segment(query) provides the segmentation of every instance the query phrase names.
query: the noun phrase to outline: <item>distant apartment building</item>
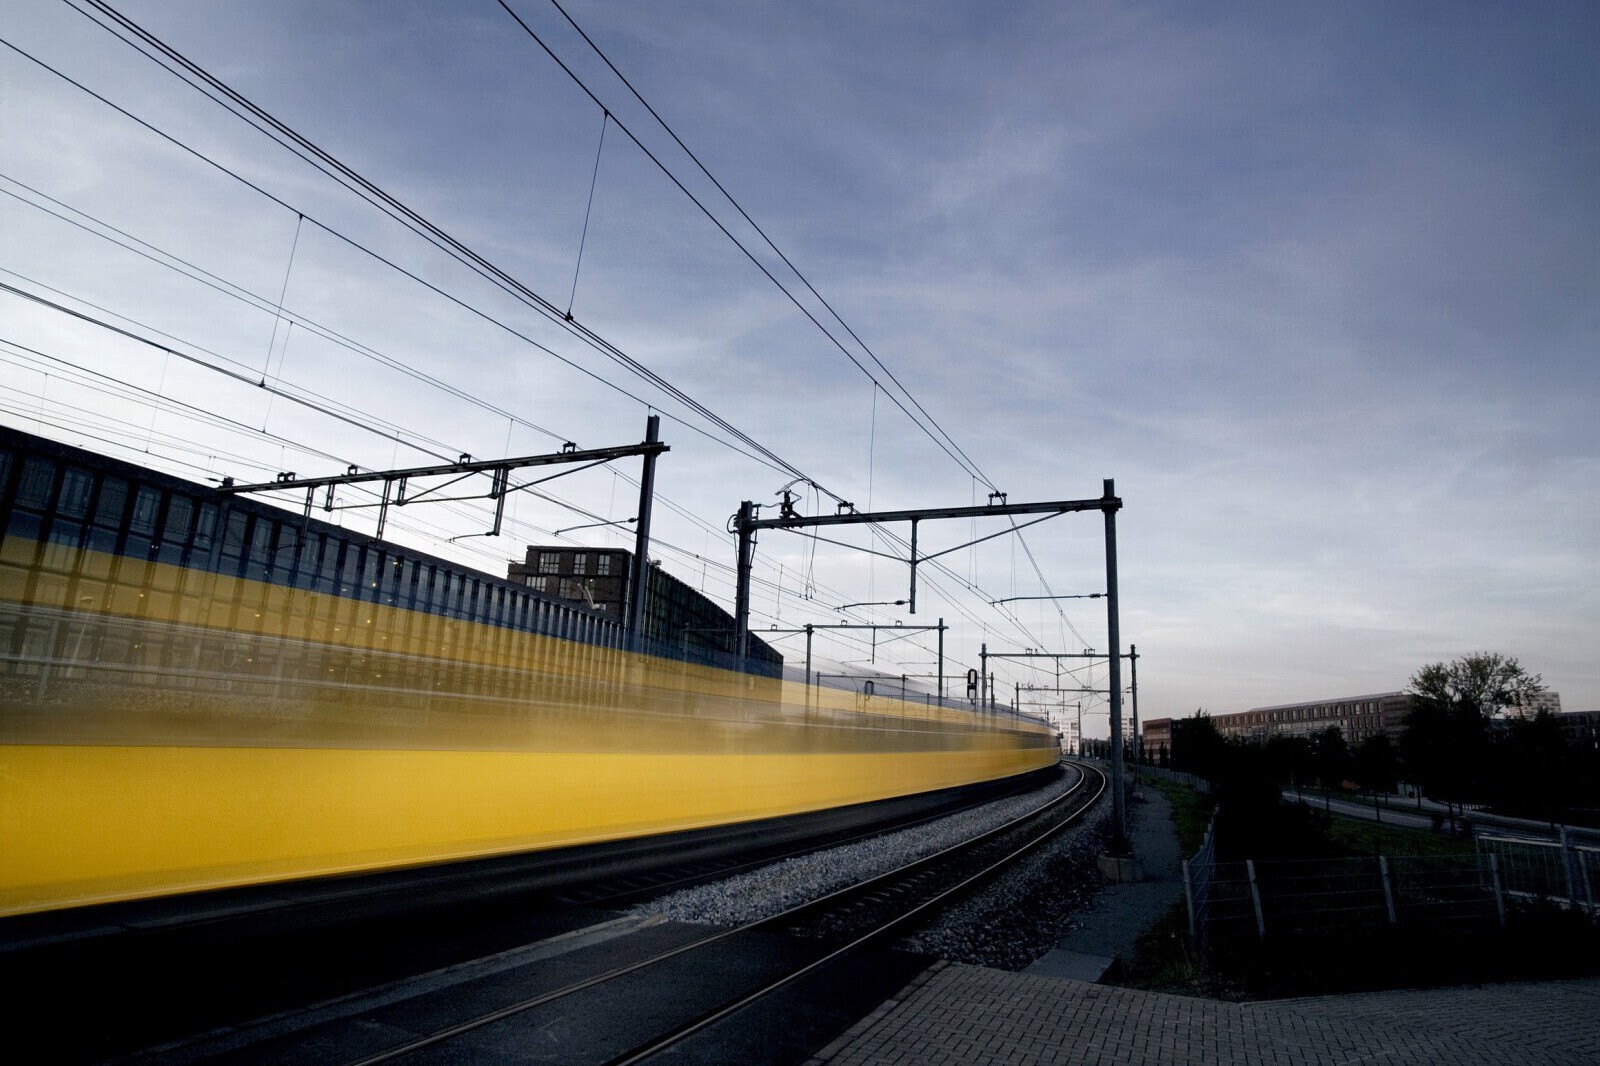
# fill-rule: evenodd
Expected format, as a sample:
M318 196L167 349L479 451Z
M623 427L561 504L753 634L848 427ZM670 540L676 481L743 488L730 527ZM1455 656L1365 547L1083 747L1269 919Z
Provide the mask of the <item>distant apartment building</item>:
M631 552L618 549L593 549L556 546L528 546L525 562L509 564L508 579L554 597L583 604L617 619L626 621Z
M1143 722L1140 732L1146 752L1153 754L1162 750L1171 752L1173 722L1172 718L1158 718Z
M1564 712L1557 715L1556 720L1561 729L1564 740L1569 748L1593 751L1600 750L1600 710Z
M1273 735L1309 737L1330 727L1338 727L1349 744L1354 747L1379 734L1398 740L1410 709L1410 696L1404 692L1391 692L1262 707L1246 711L1209 716L1219 732L1224 738L1263 742ZM1143 735L1147 750L1170 749L1173 719L1152 719L1144 724Z
M1560 697L1558 693L1548 690L1536 694L1520 707L1507 708L1507 715L1518 717L1533 717L1542 712L1547 712L1552 715L1562 715Z
M728 612L707 597L653 563L648 569L648 586L644 622L645 649L676 658L729 668L735 664L734 620ZM548 595L583 606L622 622L627 623L632 553L625 550L549 545L530 545L523 562L509 564L507 579ZM779 677L783 657L752 632L748 640L747 666L757 672Z
M1380 733L1397 742L1404 731L1406 718L1411 709L1410 695L1405 692L1392 692L1263 707L1241 712L1209 715L1219 732L1224 738L1263 742L1273 735L1307 737L1337 726L1351 748ZM1600 724L1600 712L1561 713L1559 693L1547 691L1534 696L1522 709L1508 709L1507 715L1533 715L1545 710L1556 716L1570 740L1584 734L1592 738ZM1170 751L1173 719L1153 719L1144 724L1143 734L1147 751L1165 747Z

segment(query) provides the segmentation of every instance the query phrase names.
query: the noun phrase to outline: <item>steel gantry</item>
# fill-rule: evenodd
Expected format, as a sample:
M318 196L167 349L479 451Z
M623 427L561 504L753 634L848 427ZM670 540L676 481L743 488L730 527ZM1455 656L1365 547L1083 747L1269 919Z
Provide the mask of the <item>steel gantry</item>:
M1091 499L1009 504L1003 494L993 493L987 505L864 513L853 511L853 505L841 503L839 514L808 516L796 514L787 492L778 518L758 519L756 504L743 500L729 528L737 537L736 599L735 614L736 652L741 668L748 653L750 590L755 534L762 529L796 530L839 525L884 525L909 521L911 528L909 558L890 557L910 564L908 610L916 613L917 565L990 539L1012 533L1062 513L1100 511L1104 520L1108 638L1111 648L1120 648L1120 631L1115 528L1115 515L1122 505L1114 490L1114 479L1103 479L1103 496ZM935 553L918 556L918 525L925 520L1015 516L1029 514L1045 516ZM1121 759L1112 759L1111 766L1113 801L1113 848L1120 852L1126 848L1126 812ZM1112 748L1121 751L1121 692L1120 656L1110 656L1110 697L1112 704Z
M1130 652L1120 654L1117 658L1129 660L1131 671L1130 691L1134 757L1133 761L1135 785L1138 785L1142 746L1140 739L1137 694L1137 645L1130 645ZM980 659L986 672L988 659L1049 659L1058 662L1064 659L1110 659L1110 656L1099 654L1090 649L1080 653L1014 652L990 652L985 644L981 646ZM1018 691L1040 691L1060 693L1094 694L1111 694L1110 690L1084 687L1019 686ZM993 701L992 685L988 698Z
M581 450L568 441L559 452L503 459L477 460L463 454L457 462L386 471L362 471L352 464L345 474L302 479L293 472L279 473L273 482L241 485L226 477L218 488L224 495L305 490L304 516L310 517L318 489L325 489L324 511L378 508L375 537L382 539L389 508L420 503L488 499L495 500L494 525L481 536L500 536L506 496L579 471L575 469L512 485L511 470L539 466L581 464L579 470L635 455L644 457L634 551L630 574L628 631L635 650L641 637L647 590L649 541L656 457L671 448L659 440L660 416L652 414L647 417L646 439L640 444ZM384 485L377 504L348 504L335 508L334 490L337 486L381 481ZM492 482L487 492L446 496L440 494L476 474L489 474ZM407 495L413 479L447 477L451 479Z
M938 631L938 672L937 695L942 704L944 693L944 640L947 627L941 617L936 625L926 626L895 624L844 623L824 624L808 624L800 628L783 629L774 627L763 632L769 634L804 634L806 638L806 686L812 686L812 641L815 630L855 630L864 629L873 631L874 647L874 658L876 651L876 631L881 630L910 631Z

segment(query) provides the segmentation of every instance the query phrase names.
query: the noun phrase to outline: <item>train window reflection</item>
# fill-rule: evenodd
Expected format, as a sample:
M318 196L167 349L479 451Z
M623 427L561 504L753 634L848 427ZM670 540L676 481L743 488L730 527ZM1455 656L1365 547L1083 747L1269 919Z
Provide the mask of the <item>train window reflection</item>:
M324 590L327 586L322 580L322 566L321 559L324 549L325 538L320 533L308 532L305 537L305 544L301 553L300 571L302 587L313 590Z
M161 499L161 494L159 490L149 486L142 486L138 489L135 499L133 512L129 520L130 532L154 537Z
M159 555L159 561L175 566L182 563L185 551L190 539L190 530L194 508L193 502L184 496L175 494L170 498Z
M225 562L224 568L227 572L236 573L243 558L248 517L245 513L233 511L228 514L223 536L222 555Z
M29 456L25 460L16 496L16 505L39 510L43 510L48 504L55 471L55 466L50 460L36 456Z
M121 477L106 476L102 479L99 498L96 506L94 522L98 525L116 528L121 526L127 501L128 485Z
M208 503L202 503L199 509L196 521L193 539L193 545L196 550L209 552L213 545L217 517L218 513L216 505Z
M269 519L258 515L253 525L251 537L247 576L254 578L263 578L268 574L271 563L271 547L275 523Z
M89 471L76 467L68 467L65 473L57 509L58 513L66 517L82 519L86 517L93 486L93 476Z
M58 518L52 523L47 544L40 563L46 569L59 572L68 572L75 569L79 554L78 548L81 542L83 528L82 524Z

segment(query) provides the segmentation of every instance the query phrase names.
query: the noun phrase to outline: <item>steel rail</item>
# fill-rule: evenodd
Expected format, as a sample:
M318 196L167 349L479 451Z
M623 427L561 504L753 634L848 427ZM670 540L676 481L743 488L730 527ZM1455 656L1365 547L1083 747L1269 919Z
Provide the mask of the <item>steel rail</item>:
M695 865L685 864L681 869L699 870L680 876L673 876L634 888L624 888L587 895L580 890L552 893L561 904L588 906L626 900L646 894L656 895L682 886L691 887L711 880L725 878L818 851L859 843L877 836L923 827L944 818L971 812L985 805L1014 797L1022 790L1018 789L948 809L908 816L902 821L891 821L844 832L838 837L825 836L819 841L803 840L760 857L744 861L731 860L719 866L716 859L706 859Z
M1093 772L1099 779L1099 788L1077 810L991 864L830 952L731 1002L704 1014L620 1056L607 1061L603 1066L632 1066L710 1027L797 980L846 955L901 929L929 910L940 905L994 875L1044 843L1086 812L1106 789L1106 777L1099 770L1084 766L1085 773ZM1055 801L1062 802L1074 795L1084 782ZM1014 823L977 839L990 839Z
M975 849L1076 798L1088 783L1090 772L1100 779L1099 789L1075 813L997 861L854 942L714 1012L703 1015L612 1061L613 1065L636 1061L683 1039L842 954L901 925L911 917L1003 867L1065 827L1098 799L1106 787L1103 773L1081 763L1073 763L1084 772L1084 777L1066 792L997 827L886 872L846 886L777 913L731 929L727 929L635 962L618 966L570 984L516 1002L355 1061L349 1066L375 1066L444 1042L548 1004L732 938L789 923L821 911L847 897L859 895Z

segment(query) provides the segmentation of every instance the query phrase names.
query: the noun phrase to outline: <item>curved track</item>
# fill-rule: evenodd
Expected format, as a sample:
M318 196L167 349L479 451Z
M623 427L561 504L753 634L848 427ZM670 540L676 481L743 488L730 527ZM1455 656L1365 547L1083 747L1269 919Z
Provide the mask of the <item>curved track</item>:
M249 1058L278 1058L334 1040L342 1049L323 1060L364 1063L473 1060L511 1047L526 1061L632 1063L658 1056L703 1059L747 1016L804 982L831 981L854 960L879 949L1027 855L1075 822L1107 787L1099 772L1075 763L1082 777L1069 792L1002 826L894 870L737 928L706 932L703 927L635 925L624 935L603 940L541 959L522 976L531 989L508 997L505 975L480 971L461 983L447 981L408 1000L393 999L364 1018L290 1035L245 1054ZM785 1025L795 1025L793 1004L782 1009ZM854 968L870 970L876 963L869 959Z

